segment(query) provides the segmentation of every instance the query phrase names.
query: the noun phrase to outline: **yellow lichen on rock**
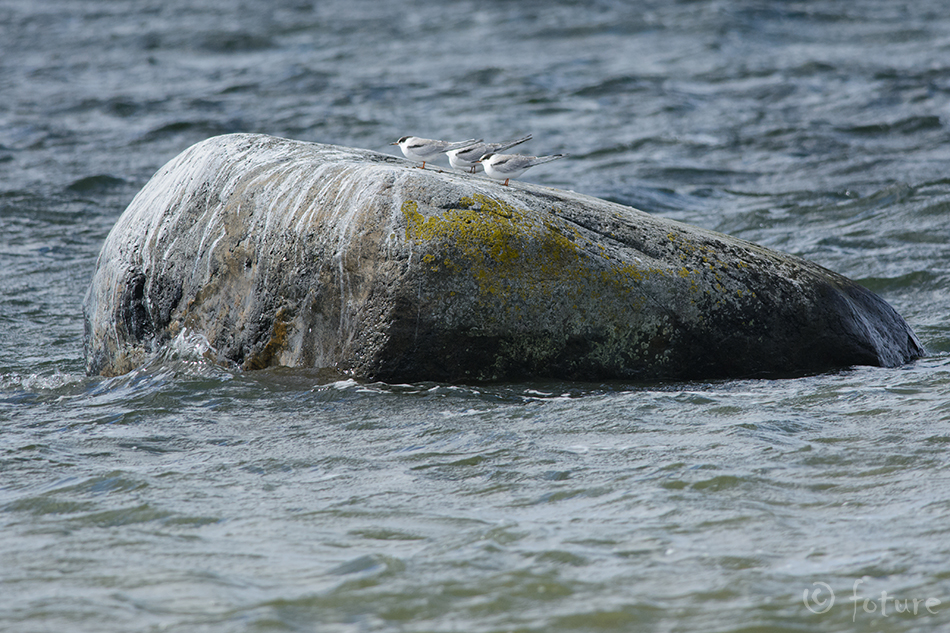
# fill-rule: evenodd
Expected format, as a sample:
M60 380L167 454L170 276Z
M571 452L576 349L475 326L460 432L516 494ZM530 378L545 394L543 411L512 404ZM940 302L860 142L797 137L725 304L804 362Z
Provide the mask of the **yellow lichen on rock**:
M428 252L421 257L432 272L440 272L439 260L453 272L468 271L477 283L481 297L506 300L531 296L550 297L555 294L571 297L597 298L606 294L629 295L634 287L656 275L665 276L666 270L653 267L639 267L618 257L612 257L605 247L584 236L576 226L562 220L555 215L542 216L481 194L460 198L458 207L443 210L437 215L427 216L419 211L417 202L408 199L402 203L401 210L406 223L406 241L416 243L443 242L447 249L446 256ZM584 259L600 259L599 267L584 263ZM449 254L461 260L456 263Z
M566 236L561 228L550 222L536 222L528 213L507 203L478 194L471 197L463 197L459 202L459 208L446 209L439 215L426 216L420 212L415 201L407 200L400 207L406 222L406 240L416 242L429 242L437 240L447 243L449 250L464 258L483 295L506 295L523 282L531 280L537 282L543 277L562 279L576 273L579 256L576 234L573 240ZM422 257L424 262L429 263L439 257L430 253ZM446 267L457 269L451 258L444 257Z

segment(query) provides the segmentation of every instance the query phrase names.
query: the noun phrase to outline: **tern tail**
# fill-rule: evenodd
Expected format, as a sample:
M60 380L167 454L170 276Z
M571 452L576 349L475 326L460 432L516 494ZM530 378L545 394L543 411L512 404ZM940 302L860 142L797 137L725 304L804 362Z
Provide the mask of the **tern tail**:
M538 157L531 161L531 166L537 165L548 162L568 156L567 154L553 154L555 155L550 155Z

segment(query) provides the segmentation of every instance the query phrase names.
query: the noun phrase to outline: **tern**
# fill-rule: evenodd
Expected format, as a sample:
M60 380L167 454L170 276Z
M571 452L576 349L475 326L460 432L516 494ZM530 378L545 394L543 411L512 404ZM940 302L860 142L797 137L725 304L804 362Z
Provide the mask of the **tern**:
M518 177L531 167L565 157L565 154L557 154L537 157L525 155L488 153L482 156L477 162L481 163L487 176L493 179L500 180L504 179L503 186L508 186L510 179Z
M422 169L425 169L425 163L442 153L471 146L479 142L483 139L472 139L455 143L439 140L428 139L411 136L405 136L390 145L398 145L406 158L418 162L422 162Z

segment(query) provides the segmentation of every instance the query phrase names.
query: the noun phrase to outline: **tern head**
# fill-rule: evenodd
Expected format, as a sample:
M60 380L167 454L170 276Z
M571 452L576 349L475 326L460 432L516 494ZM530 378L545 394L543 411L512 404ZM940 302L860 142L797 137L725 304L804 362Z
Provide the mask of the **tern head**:
M487 153L483 155L476 161L474 162L479 163L480 163L491 158L491 157L495 155L492 151L491 153Z
M410 138L412 138L409 136L403 136L397 141L389 144L392 145L400 145L406 141Z

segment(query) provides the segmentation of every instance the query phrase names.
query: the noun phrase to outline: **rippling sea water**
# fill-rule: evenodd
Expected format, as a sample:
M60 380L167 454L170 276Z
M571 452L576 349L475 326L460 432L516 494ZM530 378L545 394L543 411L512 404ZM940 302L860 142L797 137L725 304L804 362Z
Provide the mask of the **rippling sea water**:
M640 2L306 2L6 0L0 4L0 631L390 631L397 632L610 631L936 631L950 627L950 292L950 19L942 2L709 0ZM207 364L187 341L126 376L107 380L83 374L81 302L104 237L135 193L164 162L207 136L240 130L389 151L399 135L503 139L531 131L530 153L570 152L572 158L531 170L523 179L591 194L799 255L856 279L898 308L921 338L930 356L898 370L862 367L795 379L640 384L530 383L471 386L362 384L317 371L230 372Z

